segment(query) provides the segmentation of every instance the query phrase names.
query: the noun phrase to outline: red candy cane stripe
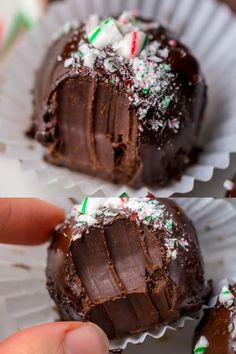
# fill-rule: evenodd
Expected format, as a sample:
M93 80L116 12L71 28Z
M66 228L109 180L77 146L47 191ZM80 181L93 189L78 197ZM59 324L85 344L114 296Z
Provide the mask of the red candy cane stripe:
M131 57L134 57L136 53L137 47L138 36L138 32L133 32L132 35L131 50Z
M3 21L0 20L0 45L1 47L3 43L4 31L4 26L5 28Z

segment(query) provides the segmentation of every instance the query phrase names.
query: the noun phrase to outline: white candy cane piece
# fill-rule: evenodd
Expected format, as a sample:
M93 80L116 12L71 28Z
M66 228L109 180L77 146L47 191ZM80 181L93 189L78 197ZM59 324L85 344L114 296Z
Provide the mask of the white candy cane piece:
M98 49L102 49L109 45L109 42L110 40L106 33L104 32L100 26L95 29L95 30L90 33L88 38L90 43L96 48Z
M197 343L196 344L196 345L194 349L194 354L204 354L209 346L209 343L206 337L205 336L201 336Z
M90 52L91 53L87 53L83 58L84 62L84 66L89 68L92 69L93 69L94 65L95 59L92 53Z
M144 48L147 41L147 36L144 32L140 31L135 31L125 35L125 36L118 44L114 46L114 49L118 51L122 56L128 59L134 58L135 57L139 55L143 48Z
M80 206L80 212L84 214L87 214L92 215L96 213L96 211L104 205L105 199L103 198L93 198L85 197L81 205Z
M105 32L106 32L110 39L110 44L112 44L121 41L123 37L118 27L117 22L114 18L111 17L104 21L102 27Z
M110 207L118 209L123 205L122 199L120 198L107 198L105 204L106 207Z
M221 291L220 295L219 296L219 301L222 305L226 307L226 308L231 306L233 303L235 298L234 296L229 289L225 286L224 286Z
M116 20L112 18L107 18L101 25L96 28L90 33L88 38L90 43L95 47L95 48L100 49L107 47L109 45L113 44L122 40L122 35L118 28Z

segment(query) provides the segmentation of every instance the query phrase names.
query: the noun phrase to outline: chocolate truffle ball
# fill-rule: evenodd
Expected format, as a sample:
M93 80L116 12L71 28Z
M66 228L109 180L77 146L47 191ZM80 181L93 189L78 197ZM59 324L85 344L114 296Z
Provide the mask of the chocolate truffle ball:
M202 306L206 292L202 260L196 233L191 221L187 218L182 210L172 201L167 199L131 198L86 198L81 206L75 206L70 217L57 230L49 250L47 270L47 286L51 296L57 304L63 319L67 320L92 321L101 327L110 339L118 338L157 328L163 325L170 324L184 316L195 316Z
M236 298L235 300L236 292L236 285L228 287L223 287L219 296L216 306L212 309L206 311L205 314L196 331L195 339L194 344L194 354L200 353L213 354L232 354L236 353Z
M156 22L141 19L132 12L125 12L118 18L110 18L103 20L94 14L83 25L66 24L49 50L37 76L34 93L35 110L34 123L37 140L47 147L47 160L53 164L65 166L72 170L78 171L103 178L114 183L120 183L135 187L145 185L165 185L173 178L179 176L189 164L197 137L206 101L206 85L197 62L188 49L177 40L166 29Z

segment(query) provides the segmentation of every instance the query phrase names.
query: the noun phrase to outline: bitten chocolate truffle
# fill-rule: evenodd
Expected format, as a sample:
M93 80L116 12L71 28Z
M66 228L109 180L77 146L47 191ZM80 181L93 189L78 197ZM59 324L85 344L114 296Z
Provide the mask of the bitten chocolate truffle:
M118 338L157 328L171 323L184 316L196 316L203 303L206 292L202 260L196 233L191 222L174 202L166 199L134 198L120 197L122 198L85 198L82 204L74 207L71 216L57 229L52 243L49 249L47 271L47 286L51 296L57 305L64 320L92 321L103 329L110 339Z
M193 148L196 141L206 102L206 84L198 64L188 49L184 46L159 23L137 17L134 12L125 12L118 18L109 17L105 21L94 15L81 25L67 23L49 50L37 76L34 93L35 110L34 125L37 140L47 148L47 160L53 164L65 166L70 169L103 178L114 183L120 183L135 187L145 185L166 185L171 179L179 177L191 160Z
M236 285L228 287L223 287L217 301L215 308L206 311L204 316L201 322L196 331L194 344L194 348L193 353L195 354L199 353L214 354L232 354L236 353Z

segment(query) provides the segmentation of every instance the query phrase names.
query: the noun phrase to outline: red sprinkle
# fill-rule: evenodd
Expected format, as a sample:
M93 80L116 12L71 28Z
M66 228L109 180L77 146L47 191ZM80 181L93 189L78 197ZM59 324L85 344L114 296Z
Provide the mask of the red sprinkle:
M147 194L147 198L154 199L156 199L156 196L153 194L149 192Z
M133 32L132 37L131 52L131 56L134 57L135 55L136 50L137 46L138 32Z
M130 217L131 222L132 221L136 220L137 216L137 212L131 212Z
M126 81L125 79L125 85L128 86L132 86L133 85L133 81L131 79L127 79Z
M170 40L169 41L169 45L173 47L176 47L177 43L176 40L172 40L174 39Z

